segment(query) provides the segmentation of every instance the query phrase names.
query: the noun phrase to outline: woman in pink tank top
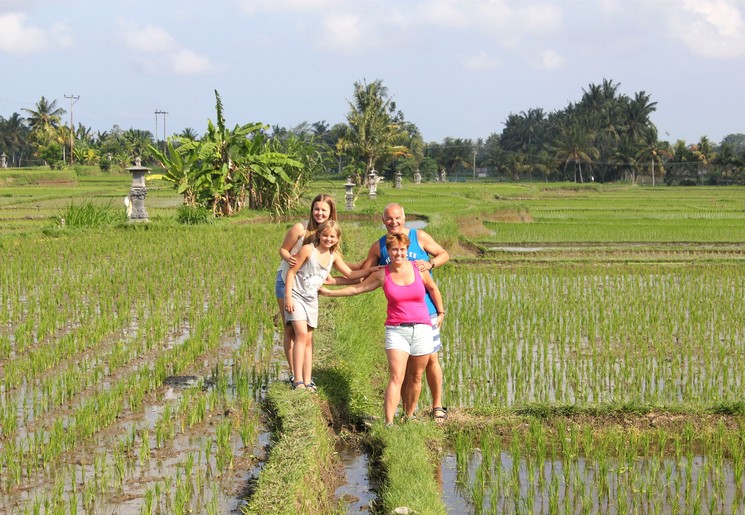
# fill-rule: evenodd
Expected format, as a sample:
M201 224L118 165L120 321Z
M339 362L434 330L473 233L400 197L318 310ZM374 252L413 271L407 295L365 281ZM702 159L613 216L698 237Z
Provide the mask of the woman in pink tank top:
M401 399L401 389L408 365L413 373L412 389L407 389L404 406L410 406L411 413L407 412L406 416L411 418L421 391L421 379L430 355L434 350L432 339L432 324L425 301L425 292L429 292L437 309L438 316L435 324L438 328L442 323L445 314L440 291L429 274L420 274L414 263L409 261L407 255L409 240L407 234L394 234L386 236L386 247L391 260L389 265L369 275L364 282L336 290L323 287L318 291L322 295L334 297L350 296L368 292L382 286L388 303L385 331L386 352L390 371L389 380L385 393L384 408L386 425L392 424L396 410Z

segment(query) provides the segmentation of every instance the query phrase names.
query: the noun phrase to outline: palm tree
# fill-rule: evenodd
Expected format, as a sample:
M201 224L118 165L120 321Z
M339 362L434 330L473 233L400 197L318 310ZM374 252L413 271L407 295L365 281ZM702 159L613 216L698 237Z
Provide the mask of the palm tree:
M734 171L743 166L743 161L741 157L737 155L734 145L724 144L720 146L717 156L711 162L721 167L723 177L729 179L734 175Z
M348 128L345 135L338 143L339 148L352 153L364 162L364 178L368 177L369 173L382 158L405 155L407 150L404 146L394 144L399 131L399 125L394 118L395 104L388 94L387 88L382 85L382 80L379 79L369 84L365 81L354 83L354 101L349 103L350 110L347 115ZM357 184L361 183L361 177L357 174Z
M703 183L703 178L710 163L717 156L713 147L707 136L702 136L698 144L695 144L690 147L693 159L699 163L699 173L701 177L702 185Z
M36 109L22 109L28 114L27 121L31 129L33 136L42 144L48 143L55 131L60 127L62 115L66 113L64 109L57 107L57 100L49 102L43 95L40 100L36 103Z
M570 162L574 162L574 181L577 182L577 173L579 173L579 182L583 182L581 163L592 164L594 159L599 158L599 151L594 145L594 134L578 124L572 124L562 132L553 144L556 159L564 163L564 171Z
M150 131L130 128L121 135L124 142L124 146L127 151L127 155L130 161L134 161L137 157L141 157L143 161L147 161L150 159L151 155L148 147L154 143L154 137Z
M197 131L190 127L186 127L188 128L183 129L181 133L178 134L178 137L188 140L193 141L195 141L199 139L199 135L198 135Z
M648 118L656 109L657 102L651 102L650 97L646 92L642 91L636 93L634 99L630 100L626 106L625 113L626 121L624 127L626 133L633 140L644 140L648 132L653 126Z
M658 141L656 131L650 129L648 132L643 145L637 154L638 162L647 162L651 163L652 186L655 186L655 167L656 163L662 163L664 158L669 159L673 155L667 142L662 142Z
M19 113L15 112L7 119L0 117L0 147L2 151L7 153L10 158L10 166L20 166L23 159L24 152L29 151L29 142L30 130Z
M614 152L608 160L617 165L622 173L618 174L619 177L626 177L629 173L633 184L636 182L636 174L638 167L637 158L638 148L631 140L628 136L624 134L620 138Z

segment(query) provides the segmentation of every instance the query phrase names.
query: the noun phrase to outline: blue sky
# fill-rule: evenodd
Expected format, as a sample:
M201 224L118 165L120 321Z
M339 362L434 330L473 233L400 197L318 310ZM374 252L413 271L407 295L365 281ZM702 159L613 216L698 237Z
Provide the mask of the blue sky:
M0 116L33 107L43 94L69 111L64 120L69 124L70 95L79 96L73 108L74 120L101 132L115 125L155 131L155 110L164 111L168 135L190 126L202 135L208 119L214 119L214 89L222 95L228 125L258 122L287 127L324 120L330 124L343 122L355 81L382 79L404 116L419 127L426 141L442 141L445 137L482 138L502 131L507 115L538 107L551 112L579 99L589 84L611 78L627 96L644 89L658 105L652 119L663 139L694 142L704 135L716 144L729 133L745 133L745 0L179 0L117 0L0 0ZM162 115L157 126L162 138Z

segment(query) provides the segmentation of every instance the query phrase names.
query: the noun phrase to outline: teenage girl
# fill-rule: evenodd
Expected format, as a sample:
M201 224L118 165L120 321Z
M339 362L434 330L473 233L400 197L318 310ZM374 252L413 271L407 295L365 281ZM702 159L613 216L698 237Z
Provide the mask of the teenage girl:
M359 279L366 276L380 267L374 267L353 271L343 260L338 250L341 239L341 228L337 221L328 220L318 227L314 244L303 245L295 257L295 262L286 275L285 310L285 323L291 325L294 333L294 341L292 353L293 375L293 389L304 389L315 392L316 388L312 381L312 332L318 325L318 292L333 267L345 277L349 279Z
M319 194L312 200L308 222L298 222L289 229L279 250L281 261L277 271L275 286L275 292L277 299L280 316L283 322L283 345L290 372L290 382L293 383L293 350L294 334L292 325L285 323L285 281L288 271L296 262L296 255L302 246L313 241L319 225L328 220L337 220L337 215L335 203L332 197L327 194Z

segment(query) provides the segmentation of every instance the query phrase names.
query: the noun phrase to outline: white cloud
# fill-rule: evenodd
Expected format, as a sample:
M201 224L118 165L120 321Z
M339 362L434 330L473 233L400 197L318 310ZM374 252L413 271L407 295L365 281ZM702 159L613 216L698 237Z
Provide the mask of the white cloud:
M175 50L176 46L174 39L166 30L153 25L149 25L139 28L129 23L124 23L121 28L125 44L129 47L138 51L159 53L162 52L169 52Z
M496 69L500 66L499 60L492 57L484 51L481 51L476 54L465 58L462 61L465 68L472 71L488 71Z
M468 14L464 8L464 3L453 0L431 0L423 4L418 11L418 16L423 22L445 27L464 28L470 25Z
M547 2L535 3L517 3L500 0L475 2L472 13L467 14L482 31L490 33L499 38L524 37L530 35L544 35L555 31L561 27L563 20L562 11L557 7Z
M166 73L171 73L177 75L197 75L217 69L209 58L180 45L174 37L162 27L151 25L140 27L129 21L120 21L120 31L123 42L133 53L132 58L141 72L150 75L158 75Z
M540 52L537 57L534 63L534 67L541 70L554 70L562 68L565 63L565 59L557 51L549 49Z
M179 75L192 75L199 74L210 71L213 67L209 59L206 57L189 50L182 50L171 55L170 60L171 67L174 72Z
M736 59L745 56L745 25L742 12L743 3L735 0L684 0L683 5L669 17L669 32L672 38L681 40L694 54L707 58Z
M320 12L319 11L352 4L344 0L238 0L239 5L246 14L253 14L264 11Z
M364 29L358 16L350 14L334 14L326 17L323 21L320 39L323 46L346 52L353 52L356 50L361 50L370 44L371 38L364 36Z
M72 44L71 32L66 24L58 23L52 29L47 30L28 24L26 14L18 12L13 12L0 15L0 51L10 54L24 55L42 52L55 48L65 48Z

